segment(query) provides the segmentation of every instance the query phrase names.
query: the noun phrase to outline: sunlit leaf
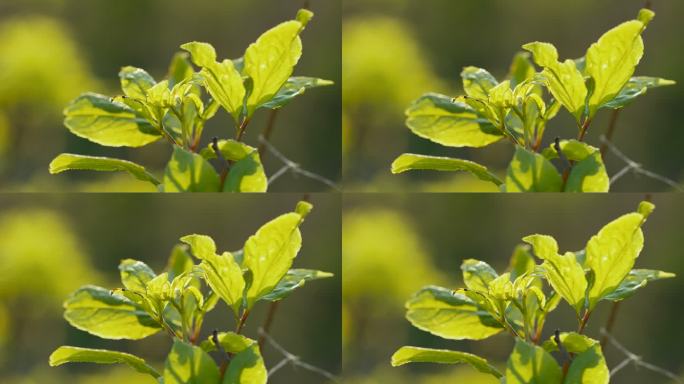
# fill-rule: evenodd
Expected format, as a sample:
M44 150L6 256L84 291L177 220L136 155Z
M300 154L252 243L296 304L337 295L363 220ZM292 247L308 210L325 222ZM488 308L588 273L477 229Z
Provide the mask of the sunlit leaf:
M158 379L161 375L154 368L149 365L142 359L136 356L126 353L100 349L94 349L65 346L61 346L50 355L49 362L50 366L58 366L67 363L87 363L110 364L126 364L138 372L150 375Z
M49 168L50 174L56 174L71 170L113 171L123 171L128 173L139 180L149 182L155 185L159 185L160 181L143 167L130 161L103 157L88 156L72 154L60 154L50 163Z
M561 369L554 358L542 348L519 339L516 339L515 347L508 360L506 372L506 384L561 384L562 374Z
M468 364L482 373L490 374L500 379L503 376L495 367L488 363L486 359L469 353L440 349L421 348L417 347L403 346L392 355L392 366L400 366L409 363L421 363L425 362L430 363L453 364L458 364L463 363Z
M163 380L164 384L218 384L220 379L219 369L213 359L199 347L188 344L179 340L175 340L172 348L166 360L165 367L163 374Z
M540 154L532 152L518 146L513 159L509 165L506 177L505 186L507 192L560 192L562 185L562 178L554 166L544 157Z
M412 154L407 153L399 156L392 164L392 173L397 174L412 170L460 171L465 171L470 173L482 180L494 183L498 186L504 183L496 176L487 170L487 168L474 162L467 160L443 157L432 156Z
M163 184L165 192L218 192L220 183L219 177L211 164L198 154L190 152L175 145L172 157L167 166L165 171Z

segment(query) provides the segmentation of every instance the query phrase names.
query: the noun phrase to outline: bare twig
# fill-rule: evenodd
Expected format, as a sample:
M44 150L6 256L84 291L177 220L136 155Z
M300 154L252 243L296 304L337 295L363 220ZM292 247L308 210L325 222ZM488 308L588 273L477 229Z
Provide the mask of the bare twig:
M611 115L609 125L605 135L605 139L607 142L611 142L617 125L617 122L621 109L615 109ZM604 142L600 148L600 153L602 158L605 158L605 154L608 148L607 144Z
M661 182L679 191L684 191L684 188L678 183L666 177L644 169L642 165L632 160L623 153L612 143L603 136L600 139L603 144L605 144L610 151L624 162L626 163L626 166L611 177L610 182L611 185L628 173L632 172L638 175L642 175Z
M341 383L341 380L333 374L321 368L312 365L301 360L301 358L291 353L285 349L279 344L267 333L263 329L259 329L260 338L262 337L275 349L285 357L278 363L269 370L268 375L270 377L289 363L296 367L299 367L310 371L324 377L333 382L337 383Z
M263 137L265 141L269 141L274 128L279 109L275 109L271 111L268 122L261 136ZM265 149L266 151L266 145L262 141L259 147L258 152L260 157L263 163L266 154Z
M632 363L637 367L641 367L660 374L669 378L678 383L684 384L684 381L676 374L665 369L643 361L642 357L635 354L630 351L616 340L612 335L602 328L601 333L612 345L626 356L626 359L614 367L610 372L611 377L628 365Z
M286 173L290 171L296 175L304 176L322 183L337 191L341 191L341 188L335 183L329 179L317 174L304 169L297 163L294 162L285 156L279 151L267 140L262 135L259 138L260 143L272 154L282 162L284 163L284 166L271 176L268 181L269 185Z
M601 347L604 348L608 340L608 334L612 332L620 305L621 301L617 301L613 303L606 325L604 329L606 331L602 338L600 342Z
M264 330L260 334L258 341L259 348L263 352L264 348L263 347L265 339L265 335L269 333L276 313L279 305L279 301L275 301L270 304L268 313L261 330Z

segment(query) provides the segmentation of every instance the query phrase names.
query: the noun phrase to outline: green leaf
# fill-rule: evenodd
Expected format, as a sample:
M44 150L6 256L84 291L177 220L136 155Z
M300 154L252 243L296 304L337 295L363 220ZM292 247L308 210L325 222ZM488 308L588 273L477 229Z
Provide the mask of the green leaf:
M164 384L218 384L220 379L219 369L213 359L199 347L188 344L178 340L175 340L171 351L167 358L163 375L163 380Z
M122 103L116 102L106 96L92 93L85 93L70 103L64 111L65 118L64 124L73 134L104 146L118 147L122 146L135 147L140 147L161 139L161 133L152 126L148 121L141 117L131 108Z
M174 246L174 247L167 263L166 270L168 274L170 281L174 279L178 276L184 273L191 271L194 265L192 258L188 253L185 245L179 245Z
M409 363L418 363L425 362L430 363L453 364L465 363L470 365L474 368L483 373L490 374L498 378L504 377L501 373L484 358L469 353L440 349L421 348L419 347L403 346L392 355L392 366L400 366Z
M474 162L467 160L444 157L431 156L405 153L399 156L392 164L392 173L397 174L412 170L426 170L449 171L465 171L470 173L477 177L481 180L491 182L498 186L503 183L497 176L487 170L487 168Z
M595 43L591 45L586 54L586 72L594 81L594 89L589 99L589 116L592 117L599 108L616 97L627 83L633 74L637 65L643 56L644 46L641 34L654 14L650 11L645 11L651 13L649 18L641 20L633 20L623 23L608 31Z
M562 185L562 178L554 166L544 157L540 154L529 151L517 145L514 157L509 165L506 177L505 186L507 192L560 192Z
M519 277L530 272L534 271L536 264L534 259L530 252L528 245L518 245L514 250L509 263L508 271L510 271L511 280L514 281Z
M252 282L247 292L247 307L251 308L254 303L264 296L272 292L280 281L286 274L290 268L301 247L302 238L298 227L303 221L305 216L297 212L291 212L280 216L265 224L253 235L246 242L244 248L244 256L243 266L249 269L252 274Z
M135 291L145 291L148 282L156 277L156 275L152 269L148 265L143 262L131 259L123 259L119 265L119 269L122 283L127 289Z
M677 83L675 81L653 77L632 77L627 83L613 99L605 103L600 107L605 108L620 109L631 103L636 98L647 93L649 89L673 85Z
M245 287L245 282L240 265L235 260L231 253L225 252L220 256L216 254L216 248L212 239L207 236L197 235L189 235L181 238L181 241L191 246L192 251L195 256L202 260L200 267L204 274L206 281L213 291L231 307L235 313L238 313L242 303L243 294Z
M429 93L416 100L406 111L407 119L406 124L414 134L440 144L452 147L483 147L500 140L504 136L488 120L478 115L476 110L464 103L440 94Z
M268 179L266 175L257 149L243 143L232 140L221 140L217 142L219 150L225 159L232 162L229 172L224 184L223 192L266 192L268 187ZM211 144L200 152L205 159L215 159L217 156Z
M262 384L266 383L268 374L257 342L244 336L231 332L217 334L218 341L224 351L233 355L223 380L222 384ZM217 350L212 337L201 343L202 349L208 352Z
M464 90L468 96L480 99L487 100L489 95L489 91L499 83L489 72L484 69L470 66L464 68L461 74Z
M565 192L608 192L610 187L610 180L608 175L599 149L582 142L574 140L564 140L559 143L561 151L569 161L575 162L569 175L565 187ZM546 149L544 152L545 157L550 159L559 157L553 143L550 148Z
M560 341L564 348L570 353L575 355L565 377L563 384L583 384L587 383L596 384L609 384L610 374L599 342L588 337L572 332L574 333L562 333L559 335ZM555 351L559 349L554 338L544 342L544 349L550 352Z
M290 77L273 98L259 107L274 109L278 109L288 104L296 97L305 93L309 89L333 85L334 82L317 78L307 77Z
M487 292L490 282L498 277L498 275L494 269L490 265L485 262L473 259L467 259L462 262L461 266L464 282L469 289Z
M513 351L508 360L506 372L506 384L560 384L562 377L561 369L554 358L542 348L519 339L516 339L516 343Z
M553 237L544 235L531 235L522 239L532 246L536 255L545 262L542 265L546 279L556 292L559 294L579 313L585 304L585 296L588 284L583 267L577 260L574 253L569 252L561 256L558 252L558 246L556 241Z
M79 155L73 154L60 154L50 163L49 170L51 174L56 174L70 170L118 171L123 171L127 172L138 180L149 182L155 185L159 185L160 181L143 167L130 161L110 158Z
M589 292L589 309L592 310L599 301L616 290L632 268L643 247L644 239L641 228L654 206L646 202L642 202L638 212L630 213L622 216L603 227L600 231L589 240L586 247L586 265L594 272L594 283Z
M164 192L217 192L219 189L220 181L218 175L210 163L198 154L190 152L178 146L174 146L174 151L171 159L167 165L164 176Z
M87 363L110 364L126 364L138 372L151 375L155 378L162 376L152 367L145 362L145 360L131 354L121 352L99 349L93 349L68 346L61 346L50 355L49 360L50 366L59 366L66 363Z
M131 301L121 296L111 294L109 290L94 286L84 286L72 294L64 303L65 312L64 317L74 327L100 337L108 339L129 339L134 340L141 339L156 333L161 329L158 323L154 320L137 305Z
M205 86L210 95L238 121L243 111L244 101L246 95L246 91L242 77L232 61L227 59L222 62L217 62L217 56L214 47L207 43L195 42L182 44L181 48L189 52L194 64L201 68L200 74L204 81Z
M428 286L416 293L406 304L407 312L406 317L415 327L441 337L454 340L468 339L475 340L485 339L502 331L504 327L489 314L481 308L472 300L466 296L445 288L433 286Z
M630 297L639 289L646 286L649 282L663 279L667 279L676 277L676 274L656 270L636 269L632 269L629 273L614 291L604 297L605 300L620 301L629 297Z
M534 60L543 70L541 74L544 79L545 84L553 96L557 100L579 121L585 109L585 103L588 92L583 75L577 68L573 60L568 59L561 63L558 59L558 53L555 47L551 43L534 42L523 45L523 48L533 54Z
M246 50L244 58L244 74L252 78L253 88L247 100L247 115L251 116L256 109L272 99L289 79L302 54L302 43L299 35L304 29L313 14L309 12L307 17L282 23L269 30L260 36L255 43L251 44Z
M334 275L331 273L321 271L305 269L290 269L271 292L261 298L262 300L273 301L278 301L283 299L290 295L294 290L303 286L308 282L311 281L333 277Z
M152 76L142 69L130 66L127 66L122 68L119 74L122 90L126 96L141 100L146 100L146 95L149 89L156 85L156 82Z
M184 52L177 52L172 59L168 71L169 87L172 88L178 84L193 77L194 71L190 62L188 53Z

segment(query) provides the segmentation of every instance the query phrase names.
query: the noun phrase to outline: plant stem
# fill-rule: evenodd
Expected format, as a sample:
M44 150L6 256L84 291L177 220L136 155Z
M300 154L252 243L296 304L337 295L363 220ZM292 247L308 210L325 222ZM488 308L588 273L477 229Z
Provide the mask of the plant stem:
M237 325L235 333L240 334L241 334L242 331L245 325L246 321L249 316L250 312L250 310L245 310L242 315Z
M279 109L275 109L271 111L268 122L263 132L262 131L262 136L265 141L270 141L270 137L274 128L276 119L278 114ZM258 151L262 164L266 154L266 145L263 141L258 148Z
M273 321L279 305L279 301L271 302L267 316L261 328L263 331L258 340L258 345L261 352L263 353L263 346L266 338L265 335L270 333L270 329L272 325Z
M587 310L582 318L581 318L578 330L578 334L582 334L584 331L591 315L591 311Z
M580 128L580 131L578 137L578 141L582 142L584 139L592 120L591 118L587 118L584 122Z
M600 342L601 347L604 348L608 340L608 334L612 333L612 331L620 306L621 302L617 301L619 302L614 302L609 315L605 328L605 332Z
M605 135L605 142L601 145L600 149L600 153L602 158L603 159L608 148L608 142L612 141L613 136L615 131L616 125L621 109L617 109L612 112L608 128Z
M246 131L246 129L249 124L250 120L249 118L245 118L241 123L239 127L238 128L236 136L236 141L241 142Z

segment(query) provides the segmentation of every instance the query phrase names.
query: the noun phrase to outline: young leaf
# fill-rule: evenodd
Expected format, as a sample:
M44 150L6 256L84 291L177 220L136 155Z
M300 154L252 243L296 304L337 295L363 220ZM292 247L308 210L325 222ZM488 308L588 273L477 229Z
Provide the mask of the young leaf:
M461 266L464 282L469 289L487 292L491 281L499 277L495 270L490 265L485 262L473 259L467 259L462 262Z
M586 73L593 79L594 89L588 101L590 112L589 116L593 116L596 111L606 103L614 99L632 76L638 63L643 55L644 46L641 34L654 15L653 11L642 9L639 16L639 20L632 20L621 24L607 32L595 43L591 45L586 54Z
M155 378L160 378L161 376L154 368L149 365L142 359L131 354L121 352L99 349L92 349L67 346L61 346L50 355L49 360L50 366L59 366L66 363L87 363L110 364L126 364L138 372L151 375Z
M465 171L470 173L477 177L481 180L491 182L498 186L504 183L496 176L487 170L487 168L474 162L467 160L444 157L430 156L405 153L399 156L392 164L392 173L397 174L412 170L426 170L449 171Z
M601 155L599 149L582 142L575 140L564 140L559 143L562 152L569 161L576 162L572 168L567 180L565 187L565 192L608 192L610 187L610 180L608 175ZM549 159L557 158L558 154L553 145L544 152L545 157Z
M673 85L677 83L675 81L653 77L632 77L627 83L613 99L603 104L601 108L606 108L619 109L624 107L631 103L636 97L646 94L649 89Z
M220 140L217 144L220 152L226 160L233 162L231 166L227 177L224 184L223 192L266 192L268 187L268 180L263 167L258 150L255 148L240 142L233 140ZM206 159L215 159L217 156L211 144L210 146L201 151L201 155Z
M250 77L253 83L253 88L247 99L247 115L251 116L257 108L270 100L275 96L292 74L295 66L298 62L302 53L302 43L299 35L313 15L310 11L300 10L297 19L282 23L261 35L256 41L247 48L244 58L244 74Z
M433 286L428 286L416 293L406 304L407 312L406 317L415 327L441 337L454 340L468 339L475 340L485 339L502 331L503 326L489 314L481 308L472 300L466 296L445 288Z
M63 317L74 327L100 337L108 339L129 339L134 340L144 338L158 332L162 328L156 322L137 305L131 301L121 296L111 294L109 290L94 286L84 286L72 294L64 303L65 312Z
M264 108L278 109L288 104L296 97L305 93L309 89L333 85L334 82L317 78L307 77L290 77L283 86L273 98L260 106Z
M163 380L164 384L218 384L220 379L219 369L213 359L199 347L194 346L178 340L175 340L171 351L167 358L163 375Z
M558 53L555 47L551 43L534 42L523 45L523 49L532 53L536 63L543 68L542 74L545 84L553 96L557 100L579 121L585 109L585 103L588 91L582 74L576 67L574 60L567 59L562 63L558 61Z
M559 336L560 342L567 351L575 355L565 377L563 384L583 384L587 383L598 384L607 384L610 378L610 374L599 342L586 336L575 333L561 333ZM544 349L549 352L558 350L559 349L554 338L544 342Z
M526 80L530 79L534 76L536 72L534 67L530 60L530 54L527 52L517 52L510 66L508 78L510 79L511 88L515 89L517 86Z
M168 274L170 281L174 279L178 276L184 273L191 271L194 265L192 258L187 251L187 247L179 244L174 247L167 263L166 270Z
M604 297L605 300L620 301L631 296L639 289L646 286L649 282L663 279L674 278L676 274L656 270L634 269L629 272L629 273L614 291Z
M172 59L171 63L170 63L167 76L169 80L169 87L173 88L174 87L185 80L189 79L194 75L194 71L190 62L188 53L184 52L177 52Z
M498 81L487 71L485 69L469 66L464 68L461 74L464 90L468 96L480 99L487 100L491 89L498 85Z
M303 286L308 282L311 281L333 277L334 275L331 273L314 270L302 269L290 269L285 276L281 279L273 290L269 293L261 298L261 300L274 301L278 301L283 299L290 295L294 290Z
M164 192L218 192L220 181L218 175L214 169L203 157L198 154L189 152L179 146L174 146L174 151L171 159L167 165L164 176Z
M217 338L224 351L233 355L224 377L222 384L241 384L246 383L263 384L267 382L267 371L257 342L244 336L231 332L217 334ZM208 352L216 350L216 347L211 337L200 344L203 349Z
M540 154L529 151L517 145L514 157L509 165L506 177L505 186L507 192L557 192L561 190L562 184L562 178L554 166L545 158Z
M530 247L527 245L518 245L514 250L510 260L508 270L510 273L511 281L515 281L519 277L533 271L536 265L535 261L533 257L530 253Z
M225 60L221 63L217 62L217 56L214 47L207 43L192 42L181 45L181 48L189 52L194 63L201 68L200 74L209 93L216 101L232 115L235 121L238 121L243 111L244 99L246 95L246 91L242 77L231 60Z
M237 315L242 304L243 293L245 288L245 282L241 268L229 252L225 252L220 256L216 254L216 248L214 242L210 237L201 235L190 235L182 237L181 241L191 246L193 254L202 261L200 267L204 274L205 279L207 283L215 293L229 305Z
M127 97L141 100L145 100L149 89L156 85L156 82L152 76L142 69L130 66L123 67L119 74L122 90Z
M440 94L429 93L416 100L406 111L407 119L406 124L414 134L440 144L452 147L483 147L500 140L504 135L486 119L478 115L475 109L464 103Z
M118 159L70 154L60 154L50 163L49 170L51 174L56 174L70 170L118 171L123 171L127 172L138 180L149 182L157 186L162 183L153 175L147 171L144 167L129 161Z
M148 282L156 277L156 275L152 269L148 265L143 262L131 259L125 259L120 262L119 268L122 282L127 289L135 291L145 291Z
M519 339L516 339L515 347L508 360L506 372L506 384L561 384L562 372L555 359L541 347L531 344Z
M430 363L453 364L465 363L470 365L474 368L481 372L495 376L497 378L503 378L502 374L484 358L469 353L440 349L421 348L419 347L403 346L392 355L392 367L400 366L409 363L417 363L426 362Z
M621 282L631 270L643 247L644 239L641 227L654 207L651 203L642 202L639 211L624 215L608 224L589 240L586 247L586 264L594 272L594 283L589 292L589 310L593 309L599 301L616 290Z
M575 256L571 251L562 256L558 252L558 246L556 241L552 236L538 235L531 235L522 239L527 243L532 245L535 253L540 259L544 260L542 267L546 278L555 291L559 294L579 313L585 304L585 295L588 284L583 267L578 263Z
M280 216L264 225L246 241L244 248L244 259L243 266L249 269L252 273L252 282L247 292L247 307L251 308L255 302L272 291L288 271L301 247L301 234L298 228L306 216L297 212L292 212Z

